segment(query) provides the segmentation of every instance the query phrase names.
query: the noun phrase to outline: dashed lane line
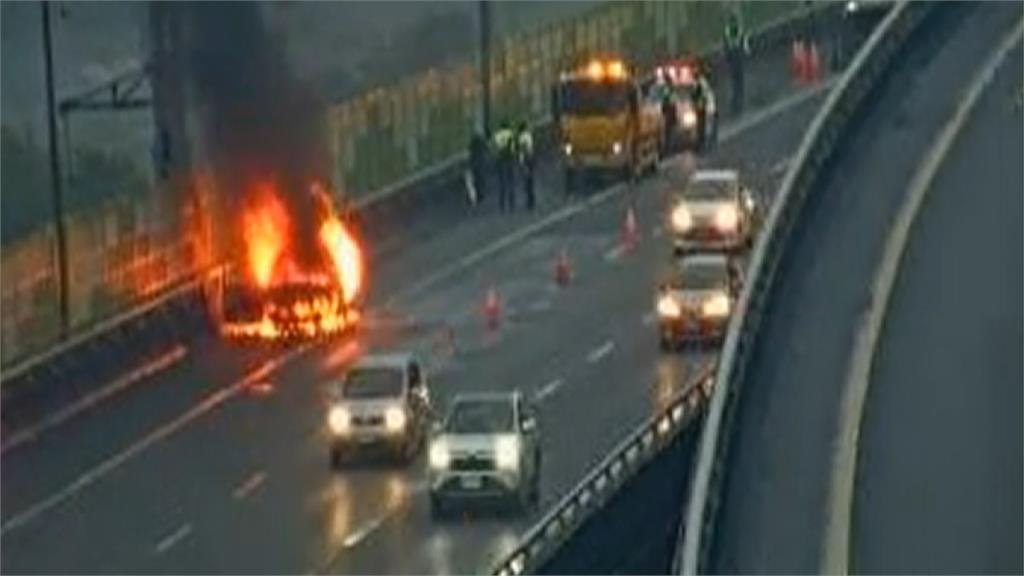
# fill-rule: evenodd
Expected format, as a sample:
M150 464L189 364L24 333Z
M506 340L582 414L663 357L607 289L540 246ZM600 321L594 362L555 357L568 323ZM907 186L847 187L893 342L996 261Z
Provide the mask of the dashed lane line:
M162 555L190 536L193 530L191 523L185 523L168 535L160 540L155 546L154 551L157 555Z
M259 470L250 476L235 488L232 492L232 496L234 500L241 500L247 497L265 482L267 474L264 470Z
M608 340L594 349L587 355L586 359L588 363L593 364L599 362L611 353L615 347L615 342Z
M173 420L160 426L126 448L101 462L62 488L14 515L0 526L0 537L23 526L47 512L65 503L109 474L142 452L175 433L188 424L237 395L253 383L259 381L311 348L307 343L295 348L278 357L267 361L238 381L209 395L203 400Z
M539 403L555 393L564 383L564 378L556 378L551 381L538 390L534 397L534 401Z
M22 429L5 438L0 447L0 454L5 454L10 450L35 440L42 434L57 427L74 417L141 381L146 379L166 369L182 360L187 354L187 347L178 344L170 350L132 370L104 386L88 394L81 399L55 412L36 424Z

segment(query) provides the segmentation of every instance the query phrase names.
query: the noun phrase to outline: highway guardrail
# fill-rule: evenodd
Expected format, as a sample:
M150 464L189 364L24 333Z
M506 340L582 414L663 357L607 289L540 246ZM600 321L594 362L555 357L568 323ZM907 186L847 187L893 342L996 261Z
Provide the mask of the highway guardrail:
M510 576L533 572L553 555L555 551L610 499L620 487L697 418L711 392L714 369L710 367L705 369L660 413L650 418L632 432L594 468L585 477L579 484L553 507L523 536L515 549L493 569L493 573L503 576Z
M772 290L774 278L796 224L808 199L858 114L864 109L867 97L876 86L929 9L928 3L901 3L892 8L863 46L812 122L780 186L779 192L754 248L749 266L748 281L742 292L724 343L701 439L690 494L680 530L680 542L673 565L675 573L696 574L706 569L715 535L716 520L720 508L728 455L732 438L731 425L746 372Z

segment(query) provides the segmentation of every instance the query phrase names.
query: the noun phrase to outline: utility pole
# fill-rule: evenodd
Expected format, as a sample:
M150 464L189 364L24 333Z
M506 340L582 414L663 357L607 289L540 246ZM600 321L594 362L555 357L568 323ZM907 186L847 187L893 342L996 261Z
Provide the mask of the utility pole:
M54 89L50 13L50 1L44 0L41 3L42 18L48 129L49 150L51 175L53 216L56 235L56 248L58 264L58 291L60 326L60 335L62 339L67 336L69 327L68 280L66 245L66 238L63 213L62 179L59 156L56 111Z
M491 131L491 48L491 8L489 0L479 0L480 64L482 123L482 127L485 138L490 139Z

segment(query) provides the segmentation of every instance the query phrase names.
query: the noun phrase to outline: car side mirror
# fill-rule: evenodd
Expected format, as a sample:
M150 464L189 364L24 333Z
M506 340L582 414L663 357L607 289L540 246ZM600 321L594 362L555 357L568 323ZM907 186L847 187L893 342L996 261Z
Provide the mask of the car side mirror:
M524 433L531 433L535 432L537 427L537 423L535 417L530 416L523 419L522 424L522 429Z

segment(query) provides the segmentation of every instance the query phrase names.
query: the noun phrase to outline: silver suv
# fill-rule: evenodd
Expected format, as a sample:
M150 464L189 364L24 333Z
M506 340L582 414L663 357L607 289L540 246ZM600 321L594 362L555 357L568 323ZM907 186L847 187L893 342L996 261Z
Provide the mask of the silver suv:
M431 511L435 517L443 515L452 504L494 500L511 502L520 513L539 501L541 454L536 416L519 392L506 393L478 393L457 395L444 421L435 432L429 446L429 482Z
M368 355L355 363L345 374L341 380L330 385L330 397L327 422L331 440L330 454L332 467L337 467L348 455L373 451L383 451L409 461L413 459L425 443L432 414L426 376L419 361L410 354Z

